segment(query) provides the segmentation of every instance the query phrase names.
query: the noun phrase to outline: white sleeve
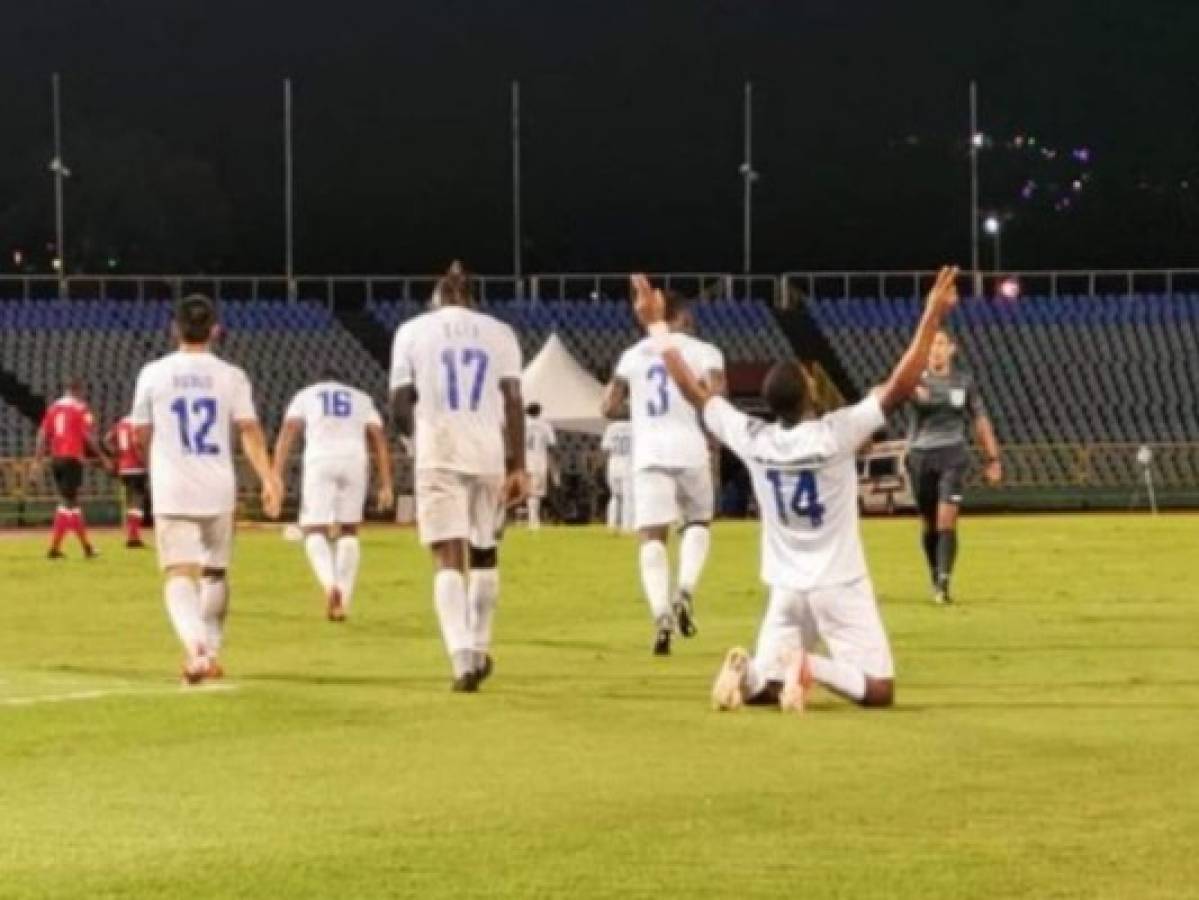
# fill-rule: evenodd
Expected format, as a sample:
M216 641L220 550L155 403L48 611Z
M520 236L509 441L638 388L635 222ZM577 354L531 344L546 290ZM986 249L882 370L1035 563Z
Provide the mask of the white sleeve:
M714 345L709 345L709 351L705 366L705 373L713 371L718 371L723 373L725 369L725 364L723 352Z
M521 376L521 355L519 345L513 331L510 327L505 326L495 362L497 380L501 381L515 379L519 380Z
M305 391L300 391L294 396L287 409L284 418L286 420L306 420L306 411L304 401L306 397Z
M704 425L710 433L736 454L743 459L749 455L752 435L764 423L739 411L726 398L719 396L712 396L703 408L703 417Z
M605 428L602 437L600 446L602 451L609 452L613 449L614 442L613 427L614 426L610 425Z
M389 384L389 391L412 384L414 379L412 363L410 356L410 338L411 330L406 324L397 329L393 343Z
M556 446L556 433L553 427L549 423L545 423L545 432L547 448Z
M885 418L876 394L872 391L867 397L856 404L827 415L824 420L834 436L837 452L842 455L855 453L872 435L883 427Z
M626 349L622 354L618 361L616 368L614 370L614 377L621 378L627 382L631 380L632 372L632 352Z
M149 425L152 421L152 401L150 388L149 367L144 367L139 374L136 384L132 409L129 415L130 422L135 425Z
M232 417L235 422L258 421L252 395L252 389L248 378L243 371L238 370L234 376L232 403Z

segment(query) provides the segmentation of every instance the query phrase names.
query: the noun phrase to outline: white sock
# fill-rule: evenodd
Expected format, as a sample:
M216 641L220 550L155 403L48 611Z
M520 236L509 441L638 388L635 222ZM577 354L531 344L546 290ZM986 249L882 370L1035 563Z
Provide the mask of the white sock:
M710 529L705 525L693 525L686 528L683 532L680 545L678 582L680 589L690 594L694 592L704 568L710 547Z
M206 630L200 614L200 606L201 602L199 585L195 579L181 575L172 575L167 578L164 588L164 595L167 611L175 631L187 654L191 657L200 656L203 650L206 638Z
M474 665L469 612L467 602L465 578L457 570L439 570L434 577L434 599L445 645L451 660L455 677L459 677L472 669Z
M528 522L529 528L535 530L540 528L540 508L541 498L537 497L529 497L527 501L528 515Z
M856 701L862 700L866 692L866 676L864 672L845 663L839 662L827 657L809 654L809 658L813 679L834 691Z
M206 642L206 650L209 656L214 658L218 656L223 643L223 630L228 608L228 584L225 578L206 578L200 582L200 613L205 628Z
M467 588L467 596L476 667L481 666L491 647L493 622L498 600L500 582L498 569L475 569L470 572Z
M626 489L621 498L621 517L623 530L627 532L631 532L635 530L633 497L631 489Z
M305 546L311 566L323 590L327 593L334 584L335 579L333 553L332 546L324 533L311 533L306 536Z
M641 544L640 553L640 569L643 588L655 622L665 619L669 620L673 618L670 602L670 579L669 560L665 543L652 539Z
M355 535L343 535L336 542L334 564L336 585L339 589L341 594L343 609L348 610L355 585L361 554L359 538Z

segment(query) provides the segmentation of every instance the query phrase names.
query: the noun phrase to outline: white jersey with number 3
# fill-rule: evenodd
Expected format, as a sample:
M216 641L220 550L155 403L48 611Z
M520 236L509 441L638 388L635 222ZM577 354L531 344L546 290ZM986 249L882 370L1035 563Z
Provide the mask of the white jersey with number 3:
M286 412L285 419L303 421L305 428L305 464L328 458L366 459L366 430L368 425L382 425L382 420L371 397L362 391L337 381L324 381L303 389L296 394Z
M660 355L654 351L651 340L647 338L622 353L614 374L627 382L633 435L633 469L637 471L654 468L703 468L709 464L708 445L696 412L681 394L666 370ZM709 373L725 369L720 349L688 335L675 334L676 346L695 376L705 381Z
M176 352L144 366L139 375L130 420L134 425L150 425L153 429L149 463L152 494L156 513L171 516L209 517L232 512L235 504L234 444L233 423L257 420L247 375L239 368L207 352Z
M415 415L415 464L417 469L440 469L480 475L502 475L505 471L504 424L505 418L503 397L499 387L501 381L521 378L521 353L512 328L496 319L466 307L446 306L423 314L401 325L394 338L390 382L390 390L413 385L417 396Z
M847 584L868 575L860 537L856 451L885 421L878 399L873 394L856 405L790 428L768 423L739 412L725 398L713 397L704 408L704 421L709 430L742 460L751 474L762 524L761 580L772 587L804 591Z

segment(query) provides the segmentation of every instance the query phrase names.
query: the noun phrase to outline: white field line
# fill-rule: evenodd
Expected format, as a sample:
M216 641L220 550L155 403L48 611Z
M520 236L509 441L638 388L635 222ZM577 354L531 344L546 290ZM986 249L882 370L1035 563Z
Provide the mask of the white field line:
M44 704L102 699L117 696L183 696L203 693L230 692L240 689L234 684L205 684L207 685L154 688L120 688L98 689L65 693L20 697L0 698L0 706L19 707Z

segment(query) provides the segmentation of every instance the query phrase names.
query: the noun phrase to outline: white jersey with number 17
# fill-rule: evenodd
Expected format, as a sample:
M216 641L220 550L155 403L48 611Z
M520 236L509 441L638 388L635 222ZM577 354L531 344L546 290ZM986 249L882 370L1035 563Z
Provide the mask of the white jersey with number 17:
M250 385L243 370L207 352L178 351L146 365L139 374L130 421L135 425L150 425L153 429L149 464L152 496L156 513L168 516L210 517L231 512L235 504L235 478L233 460L233 423L257 420Z
M710 464L707 441L695 411L682 395L667 372L659 354L653 348L651 339L647 338L622 353L614 374L628 384L630 417L633 431L633 470L638 471L654 468L699 468ZM676 346L695 376L704 381L710 372L724 370L723 354L716 347L685 334L675 334Z
M413 386L417 396L415 415L415 464L417 469L440 469L478 475L503 475L505 469L504 406L500 382L521 377L521 353L512 328L496 319L466 307L448 306L427 312L401 325L395 335L391 364L390 389Z
M368 425L382 425L382 420L370 396L358 389L336 381L324 381L303 389L296 394L287 409L285 420L303 421L305 429L305 464L321 459L340 458L365 461L367 456L366 431Z
M741 458L751 475L761 519L762 537L761 578L770 587L804 591L847 584L868 575L860 537L856 451L885 421L878 399L873 395L852 406L790 428L768 423L737 411L725 398L713 397L704 407L704 419L709 431Z

